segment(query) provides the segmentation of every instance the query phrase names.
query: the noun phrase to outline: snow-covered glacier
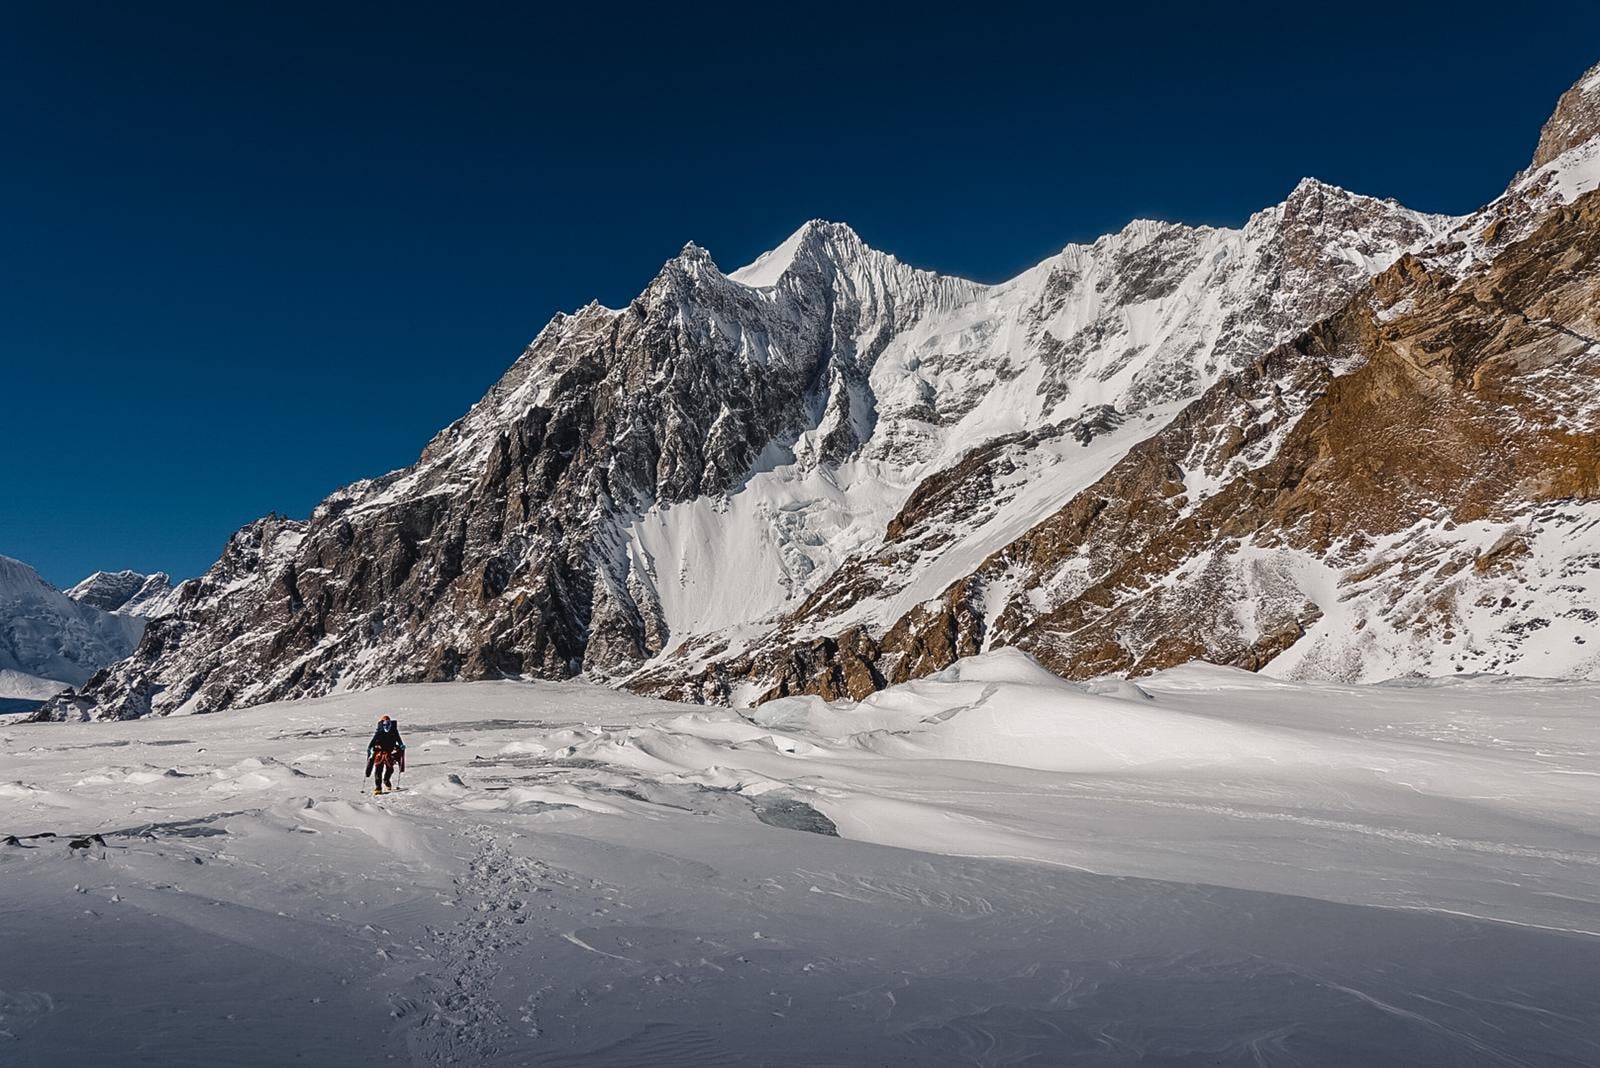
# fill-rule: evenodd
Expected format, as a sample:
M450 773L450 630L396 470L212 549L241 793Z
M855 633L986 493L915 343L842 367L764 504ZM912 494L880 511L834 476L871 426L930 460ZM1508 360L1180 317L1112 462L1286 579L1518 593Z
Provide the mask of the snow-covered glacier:
M0 1047L7 1065L117 1064L420 1065L1587 1064L1600 1059L1600 726L1597 685L1483 677L1376 686L1296 683L1198 665L1138 679L1065 683L1016 650L1000 650L856 703L792 697L748 711L677 705L574 683L495 682L400 686L221 714L129 722L0 725ZM362 750L379 713L398 717L410 752L401 792L373 799L361 774Z

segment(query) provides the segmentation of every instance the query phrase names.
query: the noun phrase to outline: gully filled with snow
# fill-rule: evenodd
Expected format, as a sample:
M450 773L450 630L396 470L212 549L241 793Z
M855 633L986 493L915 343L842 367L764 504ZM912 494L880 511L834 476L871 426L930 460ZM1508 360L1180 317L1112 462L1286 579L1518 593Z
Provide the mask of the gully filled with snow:
M792 697L748 711L676 705L575 684L476 683L397 687L228 713L139 722L0 726L0 1062L7 1064L590 1064L1433 1063L1564 1064L1600 1062L1600 724L1600 686L1482 678L1365 687L1292 683L1197 664L1132 682L1063 683L1016 651L996 651L856 703ZM402 792L373 799L361 777L362 750L379 713L398 717L410 748Z

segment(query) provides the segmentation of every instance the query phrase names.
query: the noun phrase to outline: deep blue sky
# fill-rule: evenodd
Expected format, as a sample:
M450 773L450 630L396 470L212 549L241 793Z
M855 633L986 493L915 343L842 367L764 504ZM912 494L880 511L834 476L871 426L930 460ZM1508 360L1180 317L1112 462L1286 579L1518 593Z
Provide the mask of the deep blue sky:
M235 527L271 509L301 516L336 485L409 463L429 437L479 398L555 310L627 302L688 238L732 270L816 215L850 222L868 242L915 264L993 281L1141 215L1230 225L1282 197L1306 173L1429 211L1464 212L1495 196L1526 159L1557 96L1600 56L1600 4L1185 5L1170 15L1133 3L1096 15L983 3L959 18L821 4L548 16L521 4L410 12L382 4L69 4L20 1L0 9L0 368L6 424L0 448L0 552L25 559L63 586L97 567L200 573Z

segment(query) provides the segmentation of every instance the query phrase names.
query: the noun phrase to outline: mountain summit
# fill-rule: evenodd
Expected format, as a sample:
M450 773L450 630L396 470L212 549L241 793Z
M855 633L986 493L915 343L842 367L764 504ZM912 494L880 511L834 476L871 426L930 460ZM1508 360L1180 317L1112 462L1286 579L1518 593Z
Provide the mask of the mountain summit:
M414 466L338 490L304 522L269 516L238 532L210 572L179 587L132 657L51 708L59 716L204 711L393 681L578 676L691 700L746 703L795 692L859 696L988 648L1019 645L1064 676L1142 671L1197 657L1288 674L1342 678L1487 669L1589 675L1599 670L1580 630L1595 589L1596 425L1596 290L1591 74L1561 100L1532 167L1495 203L1463 220L1429 215L1308 179L1236 230L1141 220L993 286L916 269L869 247L845 225L812 221L751 264L727 274L691 243L623 310L593 306L553 319L478 404L429 443Z
M106 611L132 616L147 616L161 613L166 606L166 598L171 589L170 577L164 571L147 575L129 570L114 572L97 571L64 592L66 596L79 603Z

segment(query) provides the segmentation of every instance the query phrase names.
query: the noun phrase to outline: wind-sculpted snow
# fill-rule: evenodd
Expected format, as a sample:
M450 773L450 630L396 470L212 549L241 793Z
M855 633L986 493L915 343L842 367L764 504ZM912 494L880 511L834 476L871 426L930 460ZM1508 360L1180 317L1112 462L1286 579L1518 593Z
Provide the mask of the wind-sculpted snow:
M125 723L0 725L0 882L0 1039L8 1066L97 1063L111 1039L127 1064L774 1064L1580 1064L1600 1059L1600 912L1591 889L1600 866L1597 686L1482 677L1402 686L1310 685L1198 665L1138 679L1071 684L1007 649L856 702L794 696L749 712L662 703L574 683L411 685L211 716ZM360 777L363 748L379 712L399 718L410 747L401 792L373 800Z

